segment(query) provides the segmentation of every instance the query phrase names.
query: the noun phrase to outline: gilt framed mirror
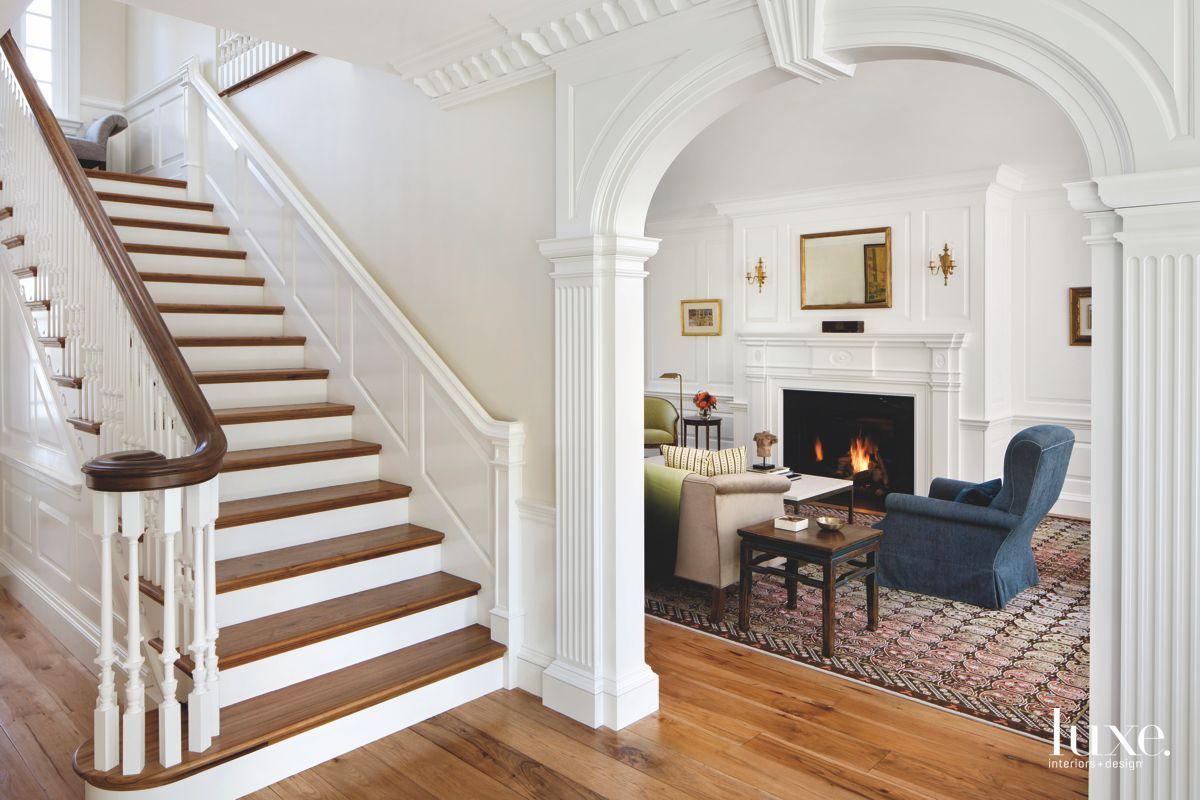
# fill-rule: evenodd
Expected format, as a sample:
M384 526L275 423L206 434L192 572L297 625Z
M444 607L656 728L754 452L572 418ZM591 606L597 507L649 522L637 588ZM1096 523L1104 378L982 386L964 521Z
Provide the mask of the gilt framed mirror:
M864 229L807 234L800 236L801 309L849 309L890 308L892 304L891 277L891 227Z

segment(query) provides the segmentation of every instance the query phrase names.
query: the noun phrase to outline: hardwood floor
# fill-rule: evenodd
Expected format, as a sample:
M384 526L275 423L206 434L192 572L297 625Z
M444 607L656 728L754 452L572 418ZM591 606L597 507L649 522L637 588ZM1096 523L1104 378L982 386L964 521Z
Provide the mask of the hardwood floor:
M528 798L642 798L681 800L708 798L973 798L1063 798L1087 796L1086 771L1054 771L1046 767L1048 745L654 620L647 620L648 660L661 678L661 712L618 732L592 730L545 709L537 698L520 691L498 692L321 765L252 795L255 800L425 798L522 800ZM0 798L82 798L82 785L71 770L70 757L90 727L95 685L90 672L73 658L25 611L0 589Z

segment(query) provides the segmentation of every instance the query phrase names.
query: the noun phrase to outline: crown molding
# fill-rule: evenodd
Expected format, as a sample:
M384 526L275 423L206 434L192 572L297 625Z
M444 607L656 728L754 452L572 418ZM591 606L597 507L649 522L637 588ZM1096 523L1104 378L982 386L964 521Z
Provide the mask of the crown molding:
M881 201L926 195L947 194L996 188L1016 193L1024 190L1026 178L1022 173L1006 165L999 165L993 168L931 176L923 176L817 188L800 192L714 203L718 214L733 218L788 212L807 209Z
M446 108L472 101L545 76L553 72L544 59L706 3L710 0L593 0L565 14L561 13L548 20L535 14L548 6L543 2L532 3L506 21L493 18L491 24L403 63L392 65L394 69L420 89L440 107Z

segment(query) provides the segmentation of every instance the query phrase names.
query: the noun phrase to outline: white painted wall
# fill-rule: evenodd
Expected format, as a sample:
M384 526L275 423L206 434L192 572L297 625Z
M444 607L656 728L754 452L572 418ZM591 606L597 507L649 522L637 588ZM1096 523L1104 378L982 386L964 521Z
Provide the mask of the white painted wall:
M963 364L959 473L956 477L980 479L1000 473L1004 447L1014 430L1049 420L1074 429L1077 444L1059 512L1088 515L1090 462L1090 348L1068 346L1067 288L1090 285L1084 219L1069 208L1059 179L1087 173L1081 150L1063 116L1030 89L979 68L935 62L869 63L837 99L820 98L820 126L805 120L813 108L805 97L824 88L795 82L765 93L701 134L667 173L655 197L654 210L677 209L685 216L650 221L646 233L663 238L659 253L647 264L646 391L677 398L674 381L660 380L662 372L684 372L685 400L702 387L724 399L725 445L746 443L763 426L762 409L749 404L747 418L738 413L752 398L745 381L745 353L737 338L741 332L819 332L822 319L863 319L869 333L968 333ZM803 311L799 299L799 237L804 233L892 226L893 308ZM677 324L680 300L700 297L724 300L724 336L699 338L680 336ZM924 139L925 108L938 108L948 87L962 107L951 139L937 140L935 154ZM863 97L850 87L862 78L897 116L868 134L857 130ZM903 178L939 164L976 167L1001 153L1018 159L1032 174L1001 170L998 186L995 160L982 172L929 172L925 178ZM930 250L950 243L959 266L948 287L927 271ZM743 277L762 256L769 280L761 293ZM746 136L746 117L772 121L761 137Z
M533 501L553 501L553 307L547 269L535 242L553 234L553 89L551 81L539 81L475 106L450 113L434 108L420 92L394 74L320 57L304 63L230 99L232 107L448 364L493 416L525 422L527 435L526 495ZM158 82L202 46L212 46L203 26L141 9L129 9L129 84L131 96ZM180 165L162 153L182 154L175 145L155 147L134 122L131 140L140 153L130 159L131 169L169 173Z
M126 6L113 0L80 0L80 62L81 66L80 83L81 105L88 105L90 99L123 103L127 96L125 84L126 78Z
M211 79L215 57L216 31L211 26L164 14L134 5L128 5L126 13L126 82L126 99L132 99L151 89L161 80L176 70L193 54L200 59L204 74Z

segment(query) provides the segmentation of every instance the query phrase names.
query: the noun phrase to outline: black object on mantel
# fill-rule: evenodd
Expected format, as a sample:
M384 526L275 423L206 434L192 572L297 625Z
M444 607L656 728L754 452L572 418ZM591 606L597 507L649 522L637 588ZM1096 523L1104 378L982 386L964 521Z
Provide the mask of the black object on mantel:
M822 322L822 333L864 333L864 324L863 320L849 321L826 320Z

